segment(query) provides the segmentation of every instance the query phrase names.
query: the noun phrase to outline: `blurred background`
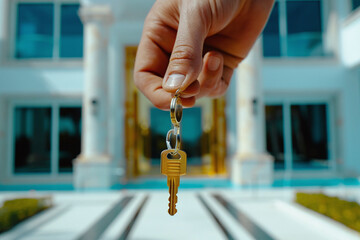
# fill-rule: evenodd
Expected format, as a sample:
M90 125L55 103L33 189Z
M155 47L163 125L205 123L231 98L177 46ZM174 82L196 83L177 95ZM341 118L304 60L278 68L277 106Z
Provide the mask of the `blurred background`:
M135 87L133 81L134 61L145 17L154 1L140 0L133 1L57 0L0 0L0 189L68 189L142 187L166 186L159 169L161 151L166 148L165 137L171 126L169 113L155 108ZM207 186L205 184L225 186L240 185L331 184L348 180L356 183L360 172L360 23L359 0L276 0L268 22L261 37L250 54L234 75L226 96L218 99L200 99L193 108L184 110L182 125L183 148L188 154L188 167L184 182L185 186Z

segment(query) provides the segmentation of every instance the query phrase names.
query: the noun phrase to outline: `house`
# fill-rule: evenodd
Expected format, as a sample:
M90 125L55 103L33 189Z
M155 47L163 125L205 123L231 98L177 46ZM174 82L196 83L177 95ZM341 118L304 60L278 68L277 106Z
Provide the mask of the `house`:
M53 184L73 184L78 188L106 188L129 179L159 177L159 154L165 147L165 134L171 127L169 113L156 109L135 87L132 80L133 64L145 17L154 1L144 0L56 0L1 0L0 8L0 185ZM226 177L236 184L271 183L273 179L298 179L359 177L360 171L360 9L360 0L276 0L271 15L262 35L248 59L243 62L234 76L227 95L218 99L200 99L194 108L184 110L183 127L183 146L188 154L188 177ZM255 68L257 75L247 71L245 65ZM246 101L246 107L240 107L239 99Z

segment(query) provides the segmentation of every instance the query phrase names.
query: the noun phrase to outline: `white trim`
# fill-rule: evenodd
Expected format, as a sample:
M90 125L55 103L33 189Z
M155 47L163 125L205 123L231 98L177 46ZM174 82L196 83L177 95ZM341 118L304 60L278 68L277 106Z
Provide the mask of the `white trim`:
M7 136L8 134L7 148L8 152L7 157L8 158L6 162L7 164L7 178L9 178L13 175L14 169L13 162L14 164L13 158L14 160L14 137L13 139L14 126L13 122L14 116L13 112L14 108L14 105L11 103L9 103L8 112L8 129Z
M53 103L52 106L52 116L51 121L52 125L51 136L51 160L50 158L51 164L51 173L52 177L54 177L58 174L59 158L59 116L59 104L57 103Z
M74 62L80 65L83 61L83 58L60 58L60 52L61 18L61 4L80 4L80 0L14 0L10 2L10 21L9 25L10 25L8 41L8 57L4 58L5 63L12 64L36 64L41 66L45 65L54 64L54 63L63 65L71 62L70 66L72 66ZM53 51L52 49L53 56L49 58L16 58L16 40L17 22L18 4L22 3L47 4L53 4Z
M337 160L336 139L336 133L335 126L336 122L335 107L335 101L333 96L325 94L316 96L307 96L303 94L296 95L289 95L265 96L264 105L281 105L283 109L284 153L284 158L285 166L284 170L275 170L275 176L282 176L283 178L290 179L297 176L308 175L318 176L317 174L333 175L336 173L337 165L336 158ZM293 160L292 138L291 117L291 105L306 105L308 104L325 104L326 106L327 128L328 160L328 169L312 170L297 170L292 168Z
M59 2L59 0L54 0L53 4L54 6L53 25L53 55L52 60L57 61L60 57L60 38L61 32L60 34L61 12L61 5Z
M292 135L292 127L291 122L292 124L291 115L291 104L288 100L283 103L283 124L284 138L284 142L285 170L287 174L289 174L290 175L285 177L289 179L291 178L291 174L293 170L293 156Z
M9 51L11 51L7 53L8 58L5 57L4 60L6 61L10 59L17 59L15 58L16 46L16 31L17 27L18 11L18 2L19 1L15 0L9 4L10 15L9 18L10 19L9 24L10 26L8 39L7 43L9 44Z
M293 59L297 60L306 59L304 60L313 59L338 59L335 51L331 56L304 56L306 57L298 56L289 56L288 53L288 28L287 23L288 25L287 18L287 2L296 1L300 1L298 0L276 0L274 4L278 2L278 24L279 30L280 52L280 56L271 57L267 57L263 56L264 59L286 59L284 60ZM329 1L319 0L300 0L306 2L306 1L311 2L320 1L320 12L321 26L322 30L321 33L322 39L322 43L321 48L323 53L325 54L324 42L325 38L327 22L329 15L329 11L331 10L329 6Z
M280 57L288 57L288 53L287 36L287 23L286 0L279 0L278 2L278 6L279 14L278 12L279 18L279 30L280 48Z
M66 180L66 181L71 180L73 173L59 173L59 127L60 107L82 107L82 103L81 98L76 98L66 99L46 97L42 98L34 99L23 97L25 98L10 99L8 107L8 129L9 129L7 138L8 142L7 151L8 151L7 164L7 175L5 181L10 182L24 181L26 182L34 180L35 181L46 181L52 179L56 182L57 180L61 181ZM51 108L51 136L50 173L15 173L14 164L14 152L15 148L14 137L14 109L19 106L24 107L47 107Z

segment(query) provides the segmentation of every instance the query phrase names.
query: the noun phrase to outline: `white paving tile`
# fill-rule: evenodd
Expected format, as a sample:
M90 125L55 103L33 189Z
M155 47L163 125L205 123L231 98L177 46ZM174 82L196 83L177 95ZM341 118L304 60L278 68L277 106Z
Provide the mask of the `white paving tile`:
M225 234L202 203L198 200L198 194L202 195L204 200L216 216L235 239L254 239L227 211L224 207L212 197L213 193L219 194L232 203L260 227L276 239L285 240L313 239L320 240L347 239L360 239L359 234L346 234L350 231L343 226L337 226L325 219L303 209L294 208L291 202L296 191L319 191L320 188L306 188L296 189L292 188L260 189L253 188L251 189L220 189L180 190L179 194L178 213L174 216L168 215L168 190L128 190L104 192L40 192L35 195L53 195L56 208L47 211L24 222L5 234L0 234L0 240L24 239L28 240L63 239L69 240L77 238L83 234L117 203L123 196L133 195L134 197L122 212L112 222L100 238L106 240L118 239L133 217L145 196L149 195L148 199L130 232L129 239L138 240L165 239L226 239ZM338 195L356 199L360 198L360 188L354 187L345 189L337 188L321 188L322 191L332 195ZM29 192L9 192L0 194L0 201L10 198L28 196Z
M130 202L114 220L111 224L104 232L100 237L99 239L104 240L112 240L119 239L122 234L126 229L128 227L129 223L137 211L147 195L144 193L137 193L139 194L133 193L134 197L133 198Z
M289 216L298 221L302 223L302 225L312 229L315 234L320 234L327 239L342 240L344 239L349 240L356 240L360 239L360 234L357 232L348 228L345 226L327 217L313 211L297 204L296 203L286 202L278 200L276 202L277 208L284 212Z
M65 211L61 213L58 217L37 228L29 234L20 238L22 240L45 240L49 239L56 240L61 240L65 239L68 240L75 239L82 235L85 232L111 208L120 199L118 193L118 197L114 197L115 195L110 199L106 195L103 199L99 193L94 199L91 194L75 194L73 204L67 204L68 206ZM58 200L65 196L60 194L59 196L56 196L56 201L60 201ZM80 197L81 201L78 201Z
M249 234L244 228L244 227L240 226L238 222L226 211L224 209L212 196L211 194L202 194L203 198L214 213L224 226L230 233L234 239L249 240L255 240L254 237Z
M324 236L324 234L320 234L314 230L311 226L306 225L284 212L279 209L278 208L274 201L244 201L242 202L233 202L233 204L251 219L256 224L264 230L277 239L282 240L300 240L307 239L326 240L330 240L328 236Z
M199 239L216 240L227 239L220 228L206 209L200 202L196 195L196 191L181 191L178 195L179 198L177 206L178 211L175 216L171 216L167 213L168 203L168 192L166 191L152 193L139 216L138 219L130 233L129 239L136 240L146 240L155 239L159 240L164 239Z

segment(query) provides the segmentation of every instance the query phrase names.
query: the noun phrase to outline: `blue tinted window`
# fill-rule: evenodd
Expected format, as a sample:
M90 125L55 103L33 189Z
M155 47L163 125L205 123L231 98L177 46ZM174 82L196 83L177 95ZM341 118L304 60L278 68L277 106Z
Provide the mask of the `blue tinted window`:
M280 46L279 25L279 9L277 1L274 6L266 26L263 32L263 53L265 57L280 56Z
M352 6L353 10L359 7L360 5L360 0L352 0Z
M62 4L61 7L61 20L60 53L60 57L65 58L81 58L83 55L83 26L81 21L78 15L79 4Z
M81 107L60 107L59 130L59 172L72 172L73 164L73 160L80 154L81 146L81 133L82 129L81 120Z
M327 119L327 104L310 104L308 105L291 105L291 117L292 139L293 168L296 170L324 169L329 168L328 126Z
M15 54L16 58L51 58L53 55L53 41L54 43L53 34L53 4L34 4L22 3L18 5L17 25L16 36L16 50Z
M321 9L321 5L320 1L287 1L286 7L287 9L287 27L288 37L287 35L288 56L323 56L322 39L322 32Z
M16 107L14 111L14 127L13 131L14 143L14 173L49 173L51 166L50 162L51 154L51 107Z

